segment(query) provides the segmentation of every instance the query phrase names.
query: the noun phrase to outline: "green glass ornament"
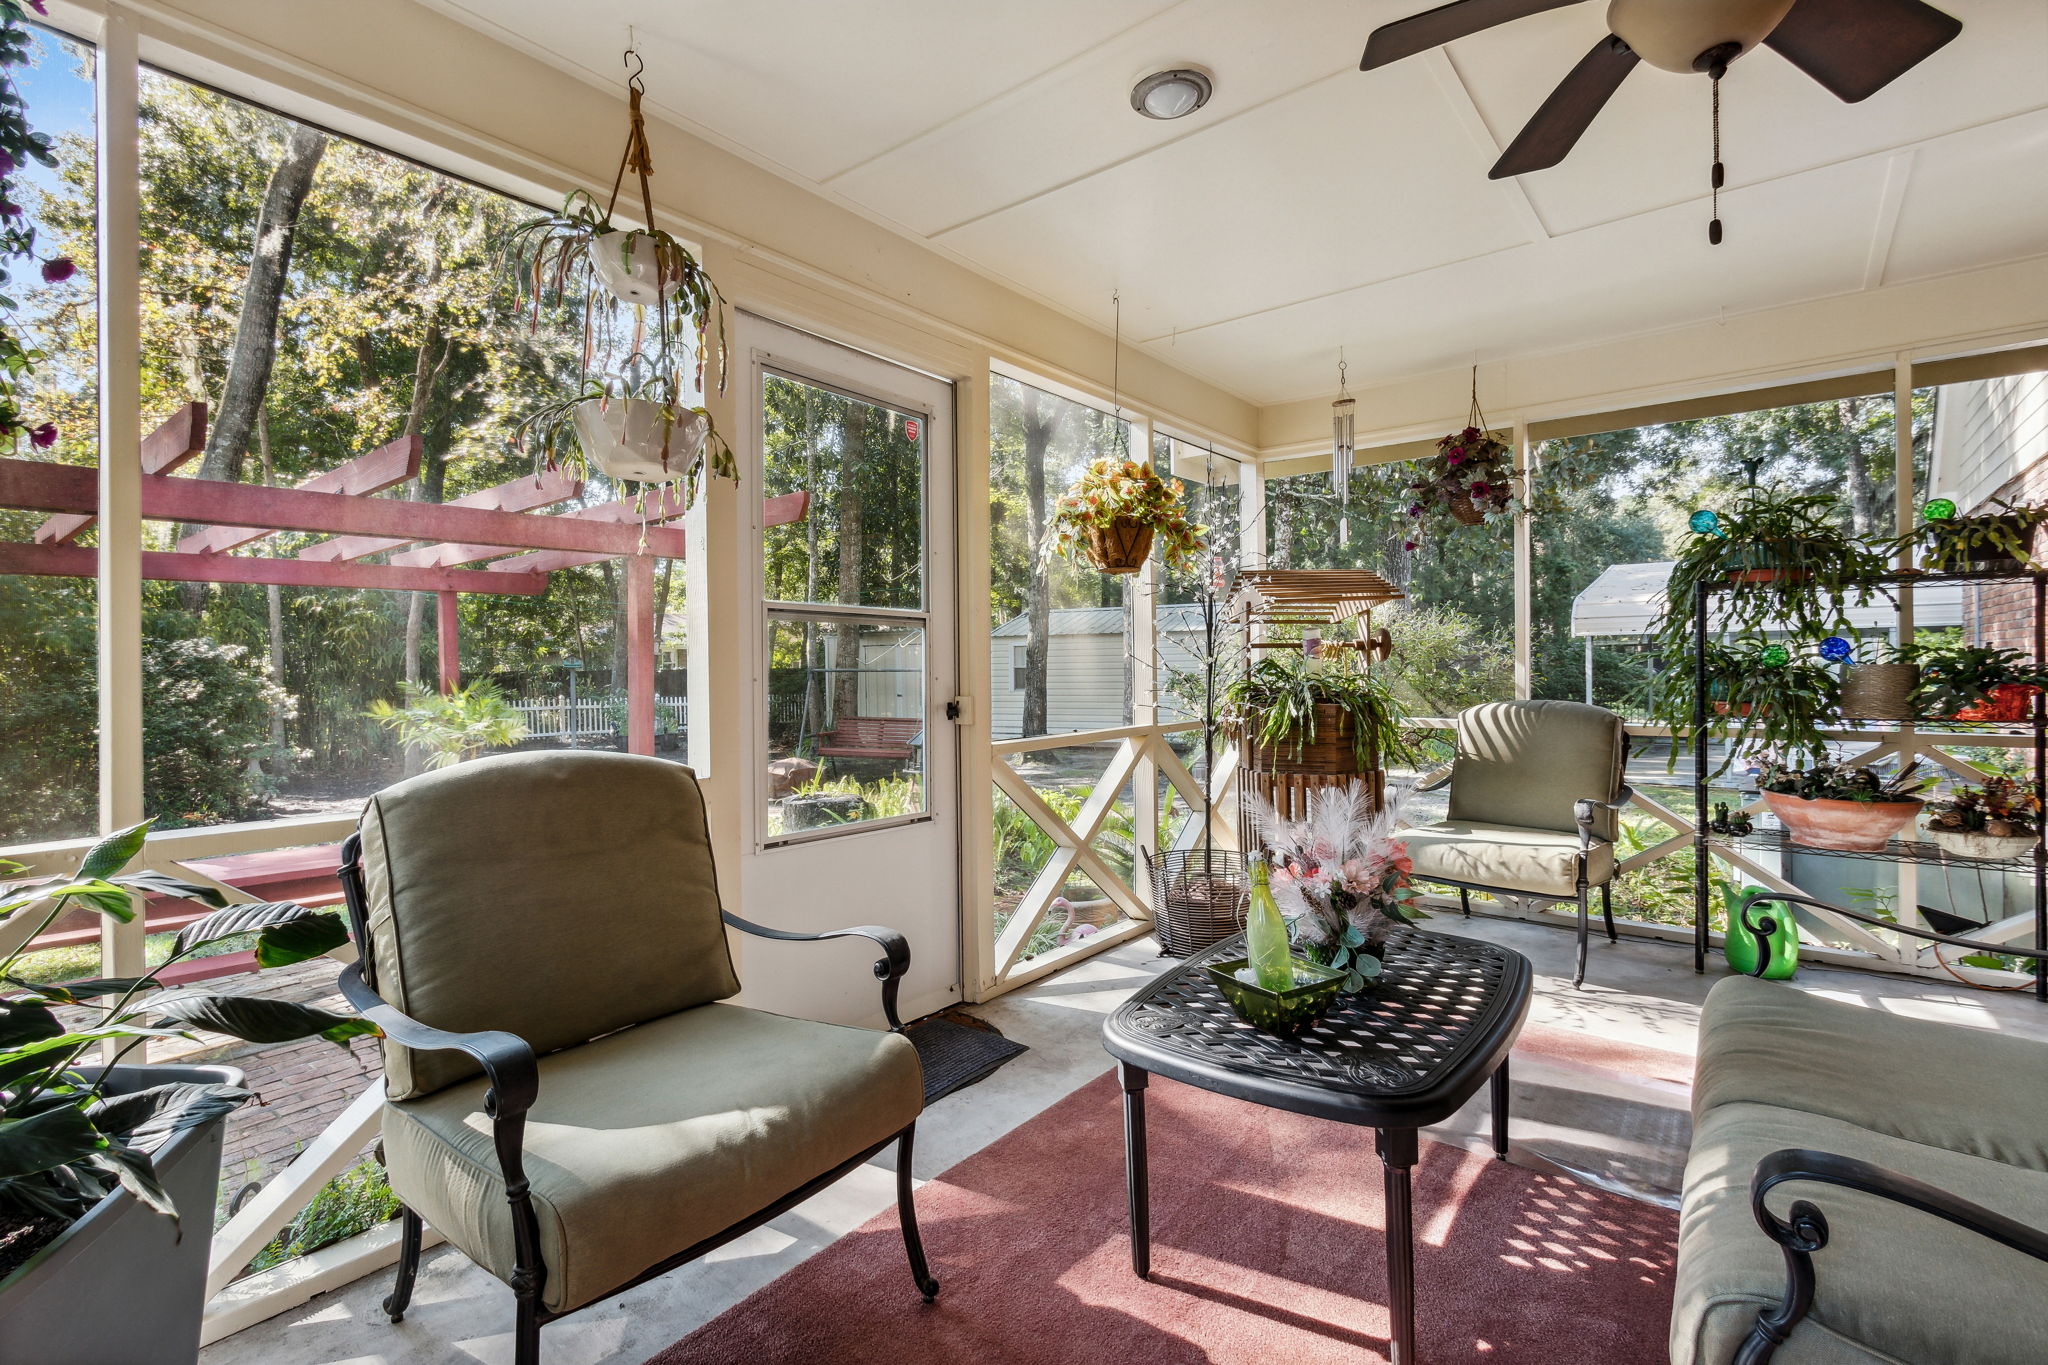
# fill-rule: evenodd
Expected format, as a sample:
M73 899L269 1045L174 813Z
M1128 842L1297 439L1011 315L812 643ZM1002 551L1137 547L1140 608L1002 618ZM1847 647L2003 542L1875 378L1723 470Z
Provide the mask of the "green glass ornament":
M1933 498L1924 505L1923 512L1924 518L1929 521L1945 521L1955 518L1958 510L1954 501L1947 498Z
M1778 645L1772 645L1765 648L1760 655L1761 662L1768 667L1776 668L1785 666L1790 660L1789 652L1783 647Z

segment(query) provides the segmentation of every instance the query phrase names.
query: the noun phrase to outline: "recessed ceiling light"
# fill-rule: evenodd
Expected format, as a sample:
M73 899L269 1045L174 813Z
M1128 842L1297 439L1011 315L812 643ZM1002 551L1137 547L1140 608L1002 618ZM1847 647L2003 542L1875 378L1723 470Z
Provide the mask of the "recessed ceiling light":
M1201 108L1210 98L1213 88L1210 76L1199 69L1180 68L1162 71L1143 77L1132 90L1131 103L1134 110L1150 118L1165 120L1180 118Z

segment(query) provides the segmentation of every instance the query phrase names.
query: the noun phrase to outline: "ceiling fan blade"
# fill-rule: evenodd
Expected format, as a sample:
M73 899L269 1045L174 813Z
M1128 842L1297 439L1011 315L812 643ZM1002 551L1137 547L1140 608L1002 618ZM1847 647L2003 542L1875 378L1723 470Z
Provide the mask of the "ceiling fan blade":
M1858 102L1874 94L1958 35L1962 22L1920 0L1799 0L1764 42L1844 102Z
M1640 59L1624 42L1611 36L1602 39L1583 57L1540 107L1489 172L1489 178L1500 179L1549 168L1562 161Z
M1414 54L1511 21L1567 5L1580 0L1453 0L1453 2L1380 27L1370 35L1359 69L1370 70Z

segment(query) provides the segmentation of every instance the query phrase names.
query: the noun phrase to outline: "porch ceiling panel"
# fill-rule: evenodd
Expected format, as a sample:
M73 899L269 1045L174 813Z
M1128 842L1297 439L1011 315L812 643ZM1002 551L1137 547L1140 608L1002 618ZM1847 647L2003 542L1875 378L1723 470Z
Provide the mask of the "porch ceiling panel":
M792 181L1108 332L1112 289L1122 292L1124 335L1156 357L1258 404L1283 404L1325 391L1335 351L1346 347L1354 386L1628 336L2041 254L2048 7L2037 0L1941 0L1965 25L1959 38L1866 102L1843 105L1769 50L1743 58L1724 85L1727 247L1706 247L1709 100L1706 81L1640 68L1561 166L1504 183L1486 180L1487 166L1605 27L1597 0L1552 10L1365 74L1354 63L1374 26L1429 7L1430 0L1181 0L1046 0L1028 7L891 0L856 6L769 0L743 5L655 0L426 0L422 2L604 88L616 88L620 39L631 24L650 63L650 108ZM1147 121L1128 109L1128 90L1141 74L1176 65L1202 65L1217 79L1210 105L1181 121Z
M1815 174L1834 210L1829 216L1810 213L1810 186L1784 181L1723 193L1723 214L1731 226L1721 247L1708 244L1699 205L1680 205L1536 246L1523 246L1471 262L1415 274L1189 333L1174 339L1182 363L1201 369L1231 367L1256 388L1274 389L1329 370L1330 349L1323 339L1368 318L1370 325L1346 344L1352 374L1418 375L1469 364L1477 356L1550 350L1714 317L1756 294L1782 301L1856 291L1863 282L1872 219L1885 193L1885 164L1875 158ZM1427 330L1416 329L1417 316L1429 317Z

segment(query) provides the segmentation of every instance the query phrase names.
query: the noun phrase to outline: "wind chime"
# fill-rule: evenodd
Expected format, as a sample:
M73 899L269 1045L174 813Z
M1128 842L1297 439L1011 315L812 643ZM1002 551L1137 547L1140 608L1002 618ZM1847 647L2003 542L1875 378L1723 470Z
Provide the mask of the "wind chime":
M1348 505L1355 450L1355 400L1348 394L1347 365L1340 349L1340 397L1333 402L1333 434L1331 482L1339 504L1338 541L1340 547L1349 545Z

